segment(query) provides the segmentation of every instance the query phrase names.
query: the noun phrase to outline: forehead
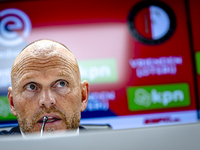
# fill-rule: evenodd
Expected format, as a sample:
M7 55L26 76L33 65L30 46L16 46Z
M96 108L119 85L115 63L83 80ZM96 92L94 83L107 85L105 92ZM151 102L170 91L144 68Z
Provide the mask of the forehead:
M14 62L14 66L22 60L29 58L37 58L41 60L50 59L52 59L58 57L65 59L71 59L75 61L76 63L76 60L73 54L63 45L59 43L51 41L46 40L42 41L38 41L32 44L31 44L24 49L17 57Z
M20 78L26 74L32 72L30 71L43 72L54 69L60 69L63 71L59 74L73 74L73 75L78 77L79 76L79 72L78 65L74 56L74 55L63 46L56 43L49 45L46 43L42 45L37 44L30 46L23 50L20 54L16 59L13 65L12 71L11 73L12 83L15 77L15 80Z
M19 87L23 86L27 83L30 82L34 82L38 83L42 85L45 84L49 85L54 82L60 79L63 79L67 81L71 84L75 84L75 85L79 82L76 82L77 80L76 76L72 75L73 73L73 72L69 70L67 71L62 69L56 68L54 69L48 69L44 71L42 70L32 70L26 71L25 69L25 73L24 73L20 76L16 82L16 86Z

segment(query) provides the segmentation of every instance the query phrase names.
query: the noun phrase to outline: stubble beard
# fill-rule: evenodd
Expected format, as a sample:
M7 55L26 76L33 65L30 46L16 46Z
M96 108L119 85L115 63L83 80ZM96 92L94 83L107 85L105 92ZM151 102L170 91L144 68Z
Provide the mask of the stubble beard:
M22 132L26 134L29 134L35 132L40 132L40 130L38 131L34 131L34 129L37 124L37 122L44 113L56 113L60 115L61 119L65 124L65 130L74 130L78 128L79 126L81 115L79 110L76 111L73 115L66 117L64 113L57 109L53 106L48 109L45 107L43 107L41 111L37 112L33 117L32 119L26 118L22 115L24 114L17 113L18 123ZM52 128L45 128L45 131L49 132L53 132L57 130L55 127L50 127Z

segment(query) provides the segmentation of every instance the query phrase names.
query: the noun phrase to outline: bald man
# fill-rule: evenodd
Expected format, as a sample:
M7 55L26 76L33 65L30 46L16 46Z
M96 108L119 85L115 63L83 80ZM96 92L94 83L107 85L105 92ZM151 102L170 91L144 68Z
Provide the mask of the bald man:
M81 82L79 68L75 57L63 44L50 40L39 40L30 44L22 50L15 60L11 72L11 77L12 87L9 87L8 98L11 111L13 115L17 116L19 126L13 128L9 131L4 131L0 132L1 135L12 135L20 132L24 136L31 133L40 132L42 125L42 120L44 116L49 117L44 129L44 134L47 133L65 132L69 130L75 130L77 133L81 127L79 127L81 116L81 112L84 111L87 105L89 93L89 85L87 81Z

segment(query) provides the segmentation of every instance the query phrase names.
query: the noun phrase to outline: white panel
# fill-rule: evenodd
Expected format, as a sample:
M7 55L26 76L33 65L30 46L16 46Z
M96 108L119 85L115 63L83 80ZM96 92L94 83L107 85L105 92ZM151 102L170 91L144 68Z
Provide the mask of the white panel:
M157 6L152 5L149 9L150 9L150 14L151 26L152 38L155 40L162 38L168 31L170 27L170 19L167 13L161 8Z

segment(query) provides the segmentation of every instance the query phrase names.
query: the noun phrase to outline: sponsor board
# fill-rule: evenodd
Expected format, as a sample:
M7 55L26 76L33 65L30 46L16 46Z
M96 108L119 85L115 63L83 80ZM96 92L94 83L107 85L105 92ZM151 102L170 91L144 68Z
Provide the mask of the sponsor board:
M180 107L189 106L190 104L190 96L189 87L187 83L180 83L176 84L157 85L147 86L127 87L128 103L128 107L130 111L144 110L159 109L165 108Z
M89 118L82 118L80 124L91 124L91 120L93 124L108 124L112 126L112 129L126 129L135 128L148 127L157 126L172 125L190 123L194 123L198 122L197 113L197 111L195 110L189 111L181 111L175 112L155 113L149 114L137 115L119 116L105 117L97 118L93 118L92 120Z
M98 60L92 60L82 61L78 61L79 66L81 75L81 80L87 80L90 84L103 83L117 82L118 80L118 76L116 60L114 59L100 59Z
M177 65L181 65L183 64L183 60L181 56L168 56L168 57L148 58L144 58L130 59L129 62L130 66L134 69L136 69L136 74L138 78L147 77L151 75L153 76L156 75L160 76L163 75L175 75L177 72Z
M0 48L1 46L0 53L0 91L4 96L6 92L7 94L7 88L11 85L11 81L10 74L13 62L16 57L20 52L27 44L26 39L30 36L32 28L32 24L30 19L28 15L23 11L19 9L15 8L7 8L0 11Z

